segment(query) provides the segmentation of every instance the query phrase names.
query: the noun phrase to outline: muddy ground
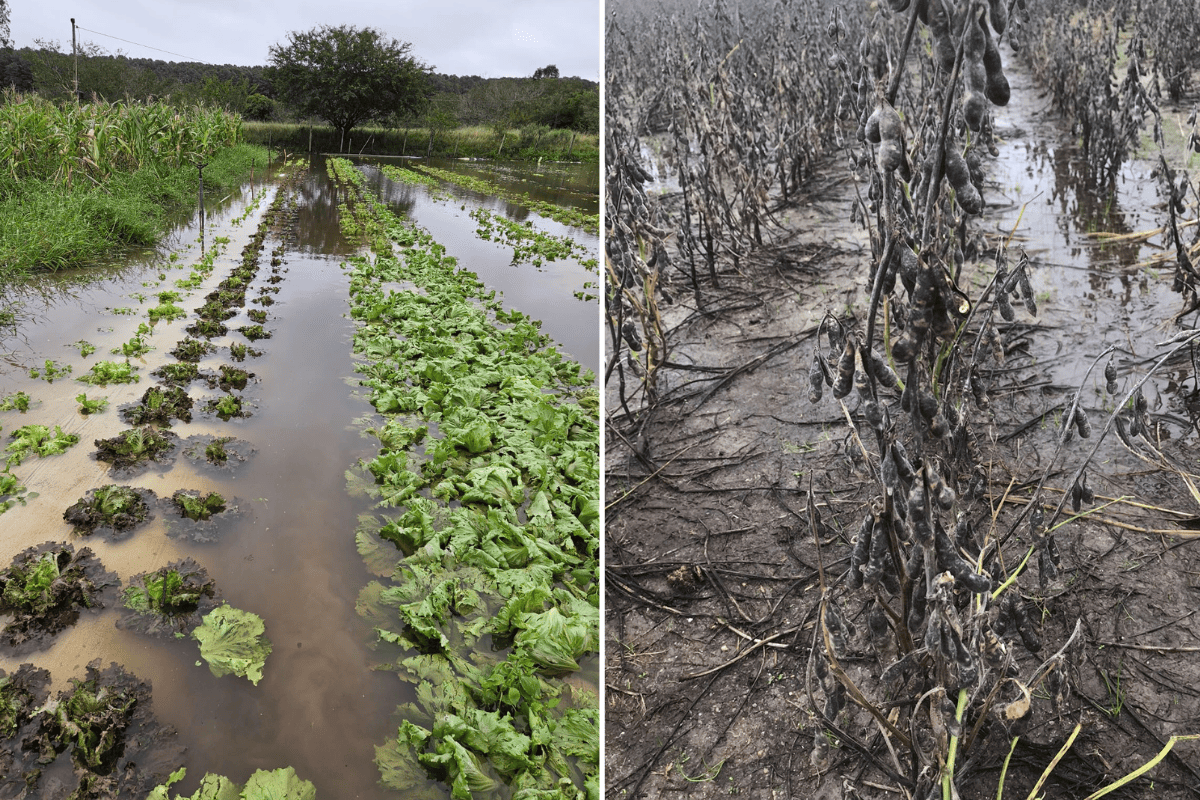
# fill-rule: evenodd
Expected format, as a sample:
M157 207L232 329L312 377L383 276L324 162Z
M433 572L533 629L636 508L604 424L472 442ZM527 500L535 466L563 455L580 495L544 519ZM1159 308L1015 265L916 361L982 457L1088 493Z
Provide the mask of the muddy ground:
M606 385L606 791L608 797L909 798L911 763L890 753L875 721L852 702L837 718L827 763L811 759L821 692L808 676L823 568L830 583L846 572L851 538L878 486L859 459L846 422L858 400L809 402L806 378L821 318L828 309L852 327L866 316L868 247L865 233L847 223L855 190L842 163L831 164L811 183L807 201L782 212L779 240L704 287L704 309L697 309L689 286L674 288L675 305L664 306L674 367L661 372L659 405L648 411L627 374L630 416L621 405L616 375ZM1060 703L1045 684L1034 693L1029 715L1012 723L990 715L956 763L962 798L996 797L1001 768L1015 736L1003 796L1025 797L1079 724L1081 730L1040 791L1047 797L1083 797L1147 763L1175 735L1200 733L1200 541L1196 532L1200 500L1176 471L1161 468L1143 441L1128 448L1110 431L1089 470L1098 505L1119 501L1058 531L1063 570L1043 586L1032 568L1021 576L1020 593L1042 647L1034 654L1009 635L1023 676L1065 644L1079 622ZM1000 326L1007 353L986 411L968 407L988 472L985 496L961 505L981 535L1005 535L1045 470L1050 508L1088 450L1078 438L1052 463L1062 410L1082 382L1082 402L1098 432L1114 406L1097 371L1084 380L1087 367L1106 345L1115 345L1122 389L1144 376L1160 343L1180 329L1171 321L1183 303L1169 291L1170 271L1148 261L1161 251L1161 241L1113 243L1088 231L1132 232L1156 227L1166 220L1144 163L1129 167L1114 198L1091 198L1077 180L1077 156L1028 77L1013 65L1013 105L996 114L1001 156L989 165L988 210L975 224L990 254L1015 226L1014 244L1029 252L1040 310ZM1182 356L1157 372L1147 385L1155 446L1189 473L1197 464L1196 373ZM843 607L854 628L841 665L887 713L910 708L917 697L887 695L878 679L897 653L868 641L865 594L847 593ZM1200 741L1180 741L1157 767L1111 797L1200 797ZM1029 547L1028 525L1015 530L1002 550L1005 566L1017 563ZM805 509L808 486L827 529L815 543ZM984 256L977 279L986 280L993 268ZM659 199L669 210L680 200L668 191Z

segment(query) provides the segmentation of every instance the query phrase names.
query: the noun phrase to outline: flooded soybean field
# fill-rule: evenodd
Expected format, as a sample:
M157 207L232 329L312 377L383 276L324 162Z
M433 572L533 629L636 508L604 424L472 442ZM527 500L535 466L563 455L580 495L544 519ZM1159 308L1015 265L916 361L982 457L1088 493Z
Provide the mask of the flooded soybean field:
M1197 152L1194 67L1173 74L1192 87L1180 102L1158 86L1171 40L1159 22L1172 4L977 3L794 4L765 1L748 4L615 4L608 28L606 218L610 220L606 397L606 789L609 796L1004 797L1196 797L1200 758L1196 740L1197 397L1195 293ZM1169 24L1186 28L1200 21L1190 3Z
M378 414L356 371L365 361L354 340L364 323L351 314L348 258L363 249L345 221L347 194L328 177L323 157L287 166L267 185L249 186L209 206L202 233L198 219L182 223L157 250L132 254L98 270L58 274L6 290L16 322L0 331L0 423L10 479L0 486L0 553L7 625L0 639L0 686L23 702L0 733L0 797L142 797L180 766L188 771L170 790L189 795L207 772L242 783L255 771L291 767L323 797L387 798L405 790L440 797L460 770L412 769L397 779L397 758L377 765L377 749L394 740L399 723L431 708L419 695L427 684L399 679L380 651L380 620L363 614L359 595L410 553L379 537L363 545L362 518L397 516L401 503L382 504L367 466L381 451L379 432L394 415ZM395 182L365 159L359 170L384 206L422 229L496 296L496 316L521 311L545 337L528 341L530 350L558 348L564 365L576 364L584 397L598 367L598 313L595 286L596 235L529 211L522 203L436 180ZM596 214L595 167L507 165L503 176L530 196ZM558 249L533 261L506 242L479 238L480 210L559 239ZM558 694L565 676L585 709L597 690L596 645L584 642L576 669L542 670L543 692ZM488 766L485 747L476 766L500 794L510 773ZM19 605L37 576L53 572L42 603ZM398 661L415 651L396 645L408 618L398 617L386 657ZM521 647L519 634L488 640L494 659ZM512 474L506 502L522 507L520 476ZM448 658L474 657L458 639ZM436 417L426 445L413 450L417 457L439 437ZM142 502L114 492L108 486L133 487ZM568 775L583 784L574 748ZM458 499L455 507L486 507L486 501ZM52 604L53 625L34 617ZM482 446L469 450L473 463L488 455ZM214 607L234 610L228 618L212 617ZM165 437L164 451L153 456L151 444Z

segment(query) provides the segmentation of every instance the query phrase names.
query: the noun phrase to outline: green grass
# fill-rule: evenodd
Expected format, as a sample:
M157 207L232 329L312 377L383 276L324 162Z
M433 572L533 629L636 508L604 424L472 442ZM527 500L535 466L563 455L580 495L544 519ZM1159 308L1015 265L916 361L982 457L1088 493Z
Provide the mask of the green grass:
M53 271L110 260L119 248L132 245L151 245L159 239L178 211L196 205L198 192L198 172L190 163L179 167L153 163L131 172L114 172L99 184L83 179L68 186L48 180L30 179L0 184L0 284L38 272ZM248 175L252 164L265 165L264 149L242 143L215 153L204 172L206 194L233 187Z
M435 131L431 155L439 157L498 158L519 160L576 161L599 163L599 136L567 130L553 130L531 126L525 129L512 129L499 136L488 126L465 126L451 130ZM391 128L364 127L352 131L348 141L342 142L337 131L328 125L245 122L242 130L246 141L265 146L270 141L273 153L283 148L293 152L309 152L309 131L312 130L311 147L314 152L351 152L355 154L425 156L429 150L430 132L428 128Z

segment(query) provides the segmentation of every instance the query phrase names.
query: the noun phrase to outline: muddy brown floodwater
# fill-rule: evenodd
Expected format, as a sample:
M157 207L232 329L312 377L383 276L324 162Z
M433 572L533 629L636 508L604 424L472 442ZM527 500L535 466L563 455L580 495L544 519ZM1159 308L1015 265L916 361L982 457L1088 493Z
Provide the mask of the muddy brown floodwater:
M659 375L660 403L638 438L606 437L606 790L608 798L659 797L901 797L894 761L871 718L855 707L837 718L848 738L829 737L829 763L809 758L821 734L806 682L819 594L818 562L833 576L845 572L851 536L871 499L871 478L851 457L856 449L836 400L810 404L806 379L818 324L827 310L861 325L870 299L865 276L870 253L864 231L847 223L856 193L842 164L830 164L810 181L810 194L783 212L783 240L722 271L720 291L705 285L706 315L693 307L691 286L669 286L677 304L664 308L672 365ZM959 758L960 797L993 797L1011 739L1018 737L1004 784L1005 796L1026 797L1078 722L1082 730L1042 790L1049 797L1082 797L1147 763L1173 735L1195 733L1200 714L1200 623L1196 615L1200 544L1193 532L1200 508L1178 473L1161 468L1143 445L1127 449L1110 433L1089 472L1099 502L1124 500L1058 531L1064 569L1058 579L1040 587L1034 570L1021 576L1020 593L1043 645L1037 656L1016 645L1023 675L1064 644L1078 619L1083 645L1073 654L1067 702L1057 707L1047 691L1035 694L1029 717L1012 725L988 719L972 752ZM1021 64L1004 52L1012 102L995 113L1000 157L985 160L987 210L971 224L989 255L1011 235L1010 265L1022 247L1030 257L1039 313L1003 326L1008 360L996 371L990 411L969 410L981 440L1000 529L1028 500L1029 487L1049 465L1063 406L1082 382L1082 403L1097 430L1114 406L1097 371L1083 378L1095 355L1114 344L1122 391L1144 377L1183 302L1170 291L1171 265L1152 262L1170 242L1099 237L1096 232L1125 234L1159 227L1166 217L1146 160L1125 167L1112 192L1099 195L1084 184L1078 149ZM1175 464L1196 465L1195 369L1181 356L1146 384L1157 445ZM852 680L896 714L916 699L886 695L878 676L896 657L869 643L864 605L848 598L846 612L855 629L841 663ZM1180 741L1151 775L1112 796L1195 797L1200 785L1200 745ZM1077 438L1051 472L1049 504L1089 450ZM817 552L804 506L810 480L829 534ZM620 408L616 378L606 385L607 430L636 428ZM965 270L963 281L975 298L994 272L991 254ZM668 169L655 167L666 207L682 213ZM992 511L982 500L961 505L973 522L987 529ZM1021 529L1012 543L1018 561L1030 543ZM1170 108L1166 128L1187 112Z
M132 337L158 292L171 289L201 257L196 223L182 225L156 250L131 255L96 281L94 273L64 273L11 290L19 308L17 328L0 338L0 397L24 390L34 400L28 413L0 412L3 438L23 424L59 425L81 441L64 454L28 460L14 471L31 495L0 517L0 566L31 545L60 540L92 548L107 569L127 579L189 556L207 569L224 601L263 617L273 649L258 687L237 676L213 677L191 640L150 639L116 627L117 609L88 614L41 649L14 652L0 644L0 667L11 673L25 661L50 670L56 693L94 659L116 662L151 685L157 719L175 728L189 776L173 789L187 796L207 771L243 782L254 770L292 766L326 798L382 798L392 796L379 787L373 749L396 731L395 706L413 698L392 672L373 672L372 629L354 612L357 595L371 578L355 548L354 529L372 501L347 493L346 469L377 454L378 443L360 433L375 412L356 387L343 258L352 252L338 229L337 199L319 159L291 188L259 187L260 203L245 221L236 221L252 198L248 186L209 210L204 244L229 237L211 275L177 302L189 317L156 324L147 340L155 349L132 362L139 368L140 383L94 387L74 381L100 359L123 360L108 353ZM136 401L156 380L148 373L168 363L203 299L241 260L240 254L278 190L288 192L278 223L268 232L245 303L198 367L207 374L232 364L254 374L239 395L251 416L224 422L201 407L225 394L201 380L185 386L196 405L192 422L172 428L181 438L235 436L251 451L246 461L227 470L176 454L169 463L131 474L114 474L94 457L93 441L126 430L117 408ZM570 300L580 276L509 266L510 250L474 239L474 223L459 206L484 201L459 198L446 210L414 194L405 210L512 306L544 321L543 331L562 343L564 351L594 370L598 362L597 304ZM151 489L162 499L180 488L219 492L238 509L207 527L199 540L160 507L150 523L121 540L75 536L61 515L89 489L113 482ZM263 309L270 338L249 342L235 330ZM49 358L74 372L49 383L28 376ZM74 398L79 392L111 402L105 412L83 417ZM228 347L241 342L261 352L236 363ZM94 344L97 353L84 359L75 341ZM278 272L267 265L277 253Z

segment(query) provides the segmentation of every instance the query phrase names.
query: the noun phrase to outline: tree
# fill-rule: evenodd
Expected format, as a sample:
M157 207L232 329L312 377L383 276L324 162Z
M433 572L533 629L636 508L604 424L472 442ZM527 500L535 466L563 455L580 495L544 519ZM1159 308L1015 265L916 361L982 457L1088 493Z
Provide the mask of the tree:
M556 79L560 77L560 74L557 66L552 64L542 68L538 68L534 73L532 77L536 80L546 78L551 78Z
M27 92L32 91L34 87L32 70L29 63L12 51L0 51L0 89L9 86L19 92Z
M130 85L133 71L125 55L119 49L114 56L97 43L81 40L78 44L78 78L79 98L86 102L94 95L112 101L118 100L125 96ZM62 100L74 97L75 58L61 47L58 41L35 38L38 50L24 51L29 53L35 88L46 99Z
M8 48L10 45L9 41L10 27L10 12L8 7L7 0L0 0L0 48Z
M375 29L324 25L305 32L290 32L287 45L274 45L269 50L268 75L279 97L305 115L318 117L339 130L344 139L354 127L366 122L383 120L390 114L414 114L420 111L429 96L428 75L432 68L408 54L412 44L398 41Z

